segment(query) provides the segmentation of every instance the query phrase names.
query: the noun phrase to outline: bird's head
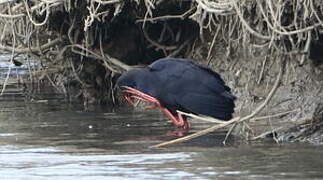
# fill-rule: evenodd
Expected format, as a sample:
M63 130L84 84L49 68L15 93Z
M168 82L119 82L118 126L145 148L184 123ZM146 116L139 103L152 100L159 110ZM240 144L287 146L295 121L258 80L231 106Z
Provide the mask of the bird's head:
M132 69L128 71L123 73L118 79L116 84L117 86L117 87L121 88L122 91L125 87L137 88L137 84L139 80L140 82L140 77L142 73L143 69Z
M128 71L122 74L118 79L116 84L118 88L120 88L122 92L124 97L128 102L128 103L132 104L134 103L133 92L132 94L133 90L134 89L146 94L151 95L150 91L148 87L149 87L150 80L151 73L146 69L144 68L136 68Z

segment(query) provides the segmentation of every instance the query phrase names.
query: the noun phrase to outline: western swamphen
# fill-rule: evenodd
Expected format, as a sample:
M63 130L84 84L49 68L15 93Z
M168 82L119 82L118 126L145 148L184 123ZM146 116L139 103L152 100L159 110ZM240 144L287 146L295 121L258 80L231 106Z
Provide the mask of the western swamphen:
M189 127L185 117L180 114L178 114L176 110L196 114L205 115L224 120L228 120L232 118L232 114L234 111L234 101L236 97L232 95L230 89L219 75L206 66L199 65L189 60L174 58L163 58L165 59L160 59L145 68L136 68L128 71L121 75L117 81L117 85L122 89L124 97L129 103L133 104L135 98L136 99L153 104L148 108L159 108L169 117L176 126L186 129Z

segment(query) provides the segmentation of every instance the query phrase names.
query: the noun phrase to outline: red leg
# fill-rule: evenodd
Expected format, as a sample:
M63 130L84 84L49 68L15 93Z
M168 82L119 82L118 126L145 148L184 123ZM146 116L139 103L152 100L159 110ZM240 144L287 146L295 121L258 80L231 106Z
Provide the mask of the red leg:
M168 109L161 107L160 108L173 123L176 126L184 129L188 129L189 127L189 125L186 119L185 120L181 114L176 114L178 115L177 119Z
M181 127L184 129L189 129L190 127L189 123L187 122L186 118L184 118L182 114L178 113L177 113L179 121L185 122L183 123L185 124Z

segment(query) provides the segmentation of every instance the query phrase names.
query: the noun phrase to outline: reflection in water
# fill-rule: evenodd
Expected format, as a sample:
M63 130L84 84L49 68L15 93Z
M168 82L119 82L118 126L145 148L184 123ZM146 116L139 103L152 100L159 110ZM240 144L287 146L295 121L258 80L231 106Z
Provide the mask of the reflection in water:
M8 89L8 94L0 98L0 171L1 179L141 179L288 179L298 179L323 178L322 168L323 164L323 151L321 147L317 147L294 144L281 146L271 143L254 143L250 145L235 143L231 140L231 145L225 147L221 144L224 134L223 132L217 132L186 143L158 150L148 149L149 146L174 137L167 135L174 127L166 121L164 115L151 111L135 111L130 108L122 108L111 110L101 108L91 112L86 112L76 105L66 104L63 99L48 92L38 95L38 99L48 99L39 103L24 101L23 97L16 94L16 89ZM193 127L199 128L202 124L194 124Z

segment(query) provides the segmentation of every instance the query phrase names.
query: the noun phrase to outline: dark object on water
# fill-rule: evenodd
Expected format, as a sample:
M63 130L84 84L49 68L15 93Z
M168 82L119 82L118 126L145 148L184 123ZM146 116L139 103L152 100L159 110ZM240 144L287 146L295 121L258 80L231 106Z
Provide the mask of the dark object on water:
M22 64L23 63L17 60L13 59L13 64L16 66L21 66Z
M234 111L234 100L237 98L231 94L230 88L226 86L219 74L204 66L196 64L191 61L183 59L171 58L164 58L156 61L147 67L132 69L126 72L117 80L117 85L123 90L125 99L132 104L134 99L137 99L154 104L149 108L159 108L168 116L177 127L189 128L186 118L176 112L178 110L189 113L205 115L224 120L228 120L232 118L232 114Z

